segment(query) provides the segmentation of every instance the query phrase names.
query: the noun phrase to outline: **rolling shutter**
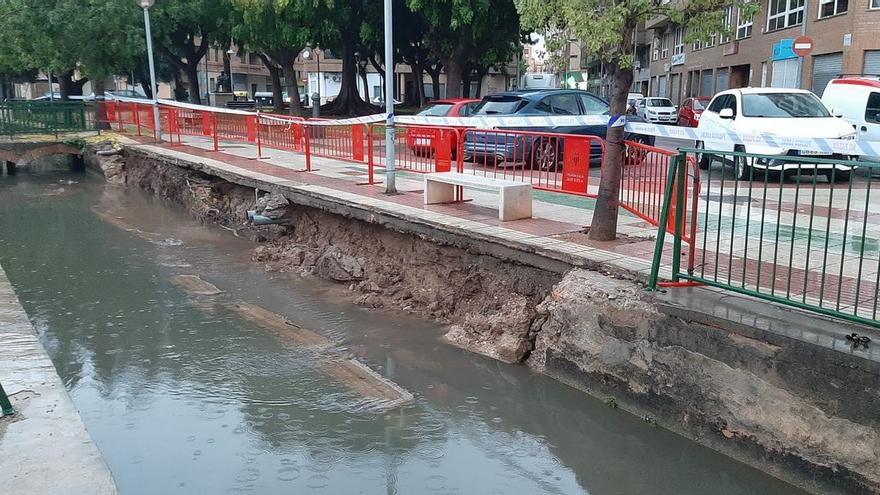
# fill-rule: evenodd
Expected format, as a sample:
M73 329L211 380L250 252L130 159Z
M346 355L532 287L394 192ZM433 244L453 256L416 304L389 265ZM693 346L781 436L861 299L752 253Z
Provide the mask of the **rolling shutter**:
M864 66L863 73L866 75L871 75L880 76L880 50L866 50L864 53Z
M720 92L729 89L729 69L723 68L716 71L717 75L716 92Z
M701 78L701 85L700 96L708 96L710 97L714 95L713 90L713 75L712 70L703 70Z
M842 53L832 53L834 54L818 55L813 57L812 91L817 95L821 97L828 83L834 78L838 76L842 73Z

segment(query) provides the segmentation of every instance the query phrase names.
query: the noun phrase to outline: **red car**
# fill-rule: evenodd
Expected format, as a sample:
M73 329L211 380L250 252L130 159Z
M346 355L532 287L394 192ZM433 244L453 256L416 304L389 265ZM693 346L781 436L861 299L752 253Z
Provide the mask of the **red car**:
M471 115L474 109L479 103L480 99L455 98L453 99L444 99L432 101L423 107L416 115L426 117L467 117ZM418 127L408 127L406 131L406 138L408 147L417 154L425 154L430 155L434 149L434 140L437 136L437 131L429 129L422 129ZM453 156L458 144L458 135L453 132L450 137Z
M697 127L700 116L705 108L709 103L711 99L710 97L695 97L685 99L681 105L679 111L677 124L680 126L689 127Z

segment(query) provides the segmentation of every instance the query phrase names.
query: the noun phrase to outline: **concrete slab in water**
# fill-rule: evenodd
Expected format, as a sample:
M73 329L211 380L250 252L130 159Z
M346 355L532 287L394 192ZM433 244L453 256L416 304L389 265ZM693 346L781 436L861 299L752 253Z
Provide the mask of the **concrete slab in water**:
M236 313L244 319L275 333L284 340L289 340L300 345L322 348L330 347L333 343L325 337L308 329L303 328L291 322L281 315L272 312L257 305L240 302L223 305L227 308Z
M161 240L161 235L157 233L147 232L137 228L129 224L123 219L105 211L100 210L96 208L92 208L92 212L103 221L117 228L134 234L143 239L154 242L160 240Z
M117 491L113 478L100 452L93 442L57 373L11 287L2 268L0 268L0 380L17 411L17 415L0 418L0 493L31 495L55 494L76 495L115 495Z
M367 366L355 359L344 359L330 352L326 357L327 361L321 365L321 369L329 376L340 382L365 400L364 408L377 411L391 409L414 402L413 395L398 385L385 378ZM223 305L244 319L273 332L284 340L289 340L299 345L323 349L331 347L334 342L321 335L292 323L283 316L253 304L238 302Z
M388 410L414 402L413 395L395 383L389 380L356 359L347 359L328 362L321 367L327 374L345 385L354 392L368 400L367 406L372 409Z
M171 283L180 289L192 295L201 296L208 296L220 294L222 291L212 284L195 275L177 275L170 278Z

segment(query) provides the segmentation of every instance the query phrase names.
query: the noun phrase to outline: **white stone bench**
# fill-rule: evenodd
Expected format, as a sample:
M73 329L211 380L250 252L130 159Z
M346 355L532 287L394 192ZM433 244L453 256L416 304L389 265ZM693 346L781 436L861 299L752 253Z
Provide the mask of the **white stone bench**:
M424 201L425 205L448 203L455 202L455 186L467 187L482 190L499 191L500 202L499 207L499 220L508 221L528 218L532 217L532 184L487 177L450 172L429 173L424 176Z

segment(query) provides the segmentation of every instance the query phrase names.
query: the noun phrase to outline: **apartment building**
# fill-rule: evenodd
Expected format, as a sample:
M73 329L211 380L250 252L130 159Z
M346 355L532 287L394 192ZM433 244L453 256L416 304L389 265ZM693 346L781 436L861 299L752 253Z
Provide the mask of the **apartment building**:
M633 89L654 96L665 96L677 103L689 96L709 96L726 89L746 86L804 88L821 95L828 81L842 74L880 74L880 39L876 34L880 29L880 0L754 0L761 2L758 13L747 19L731 6L724 11L724 22L729 28L729 34L720 34L702 42L686 43L687 32L664 17L654 19L644 24L648 36L637 47L637 53L648 52L650 56L648 85L638 79ZM813 39L813 53L803 58L796 55L792 47L794 39L803 34Z

